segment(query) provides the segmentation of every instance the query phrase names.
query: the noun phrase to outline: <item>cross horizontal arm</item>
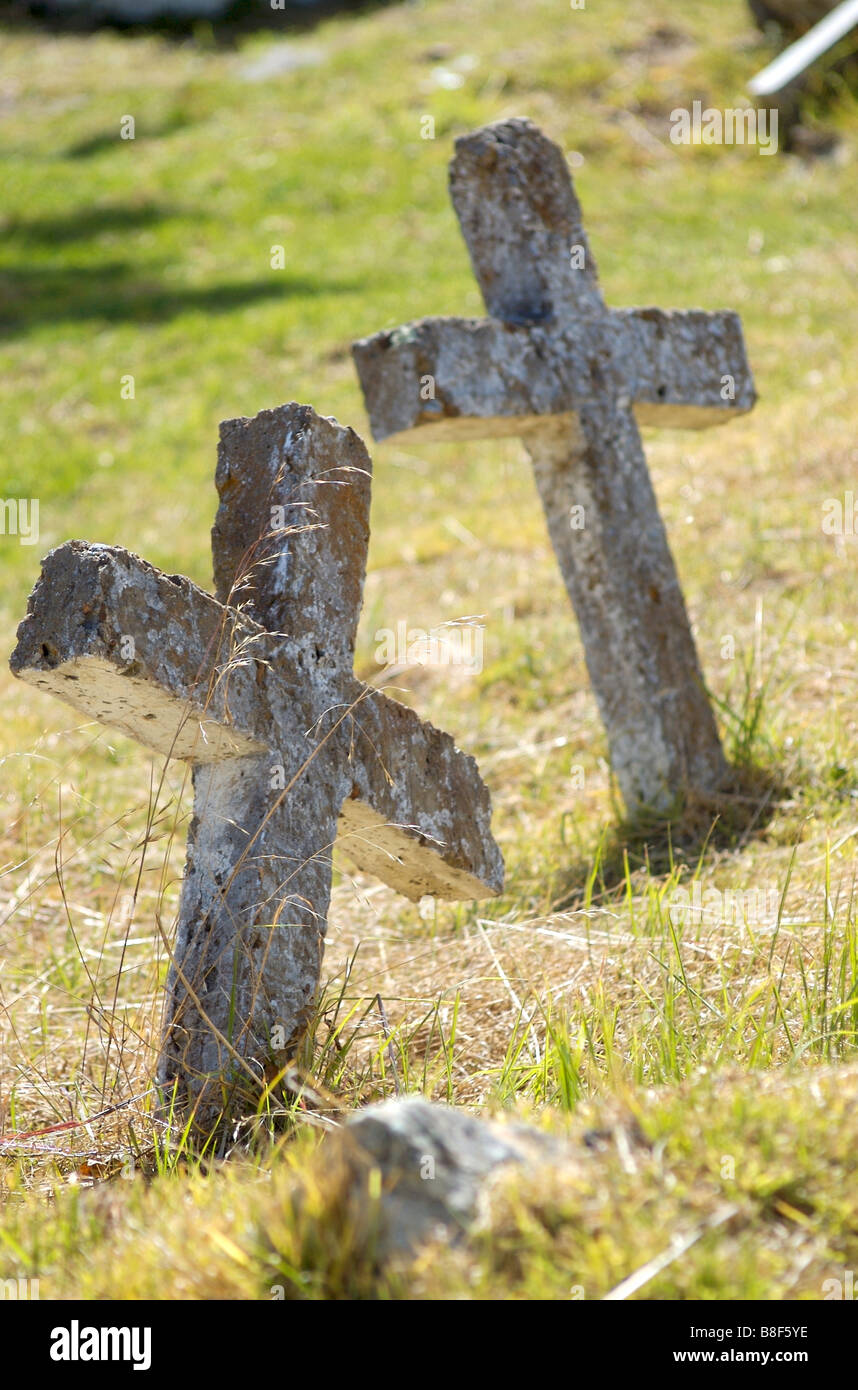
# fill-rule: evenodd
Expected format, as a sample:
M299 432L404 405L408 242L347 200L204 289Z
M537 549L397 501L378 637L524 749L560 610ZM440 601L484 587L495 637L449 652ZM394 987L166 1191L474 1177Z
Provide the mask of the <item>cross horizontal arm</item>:
M275 750L279 737L288 742L288 775L316 776L314 750L319 743L321 764L337 767L336 783L344 800L338 828L350 860L413 899L427 893L456 900L489 896L501 891L503 872L500 852L490 834L490 799L472 758L459 751L450 738L395 701L349 678L334 693L323 686L311 697L294 678L291 643L258 627L183 578L168 576L124 549L71 541L47 555L11 660L13 674L54 694L85 715L115 727L157 753L204 764Z
M734 312L664 311L650 308L608 311L601 319L573 319L567 328L510 326L495 319L426 318L354 343L353 352L375 438L401 437L417 429L430 431L436 442L503 435L525 435L544 426L544 416L567 417L571 428L575 412L604 391L604 380L594 379L594 370L609 362L619 390L634 405L639 424L663 427L705 428L751 410L756 398L738 316Z
M498 894L503 887L503 860L491 833L491 801L473 758L457 749L452 738L398 702L355 682L348 725L352 787L340 811L339 844L356 867L375 875L413 901L425 894L452 900L480 899Z
M167 576L125 549L72 541L53 550L44 560L41 576L31 596L10 664L14 675L57 696L87 716L113 726L159 754L204 763L265 750L265 726L255 693L255 662L237 666L226 676L212 677L217 666L226 664L236 642L252 635L252 625L244 630L240 619L184 577Z

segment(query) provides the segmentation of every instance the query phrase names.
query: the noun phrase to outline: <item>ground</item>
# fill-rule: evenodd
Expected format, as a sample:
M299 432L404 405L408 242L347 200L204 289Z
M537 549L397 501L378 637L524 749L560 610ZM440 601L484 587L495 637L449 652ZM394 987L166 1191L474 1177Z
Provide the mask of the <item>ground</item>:
M527 114L567 150L608 302L740 311L760 400L751 415L708 433L647 432L646 450L736 782L722 806L693 807L672 827L623 823L572 616L547 539L527 459L517 440L406 449L376 446L369 572L357 654L360 675L378 681L377 632L481 615L483 670L411 669L397 681L405 698L476 756L493 795L495 832L508 862L504 897L480 904L411 906L377 884L337 871L318 1025L300 1065L320 1094L298 1098L287 1138L206 1168L165 1146L146 1095L189 807L182 767L154 765L138 748L2 675L0 901L0 1276L40 1279L41 1297L301 1297L377 1296L600 1297L687 1238L694 1244L651 1276L634 1297L821 1297L858 1259L854 1182L858 1088L858 941L854 901L857 619L854 606L858 261L854 203L857 101L845 85L805 110L802 154L670 143L669 114L678 105L733 106L774 50L738 0L564 7L532 0L526 14L497 0L437 1L333 18L293 39L302 63L259 77L278 29L233 35L50 35L26 24L4 35L0 319L1 496L39 499L39 540L2 536L1 648L8 653L42 554L70 536L121 544L208 587L217 423L295 398L370 435L348 349L352 339L425 313L480 313L481 304L445 188L453 137L488 120ZM473 1245L444 1260L379 1271L368 1235L317 1152L325 1116L389 1093L399 1083L460 1106L513 1110L568 1133L596 1161L559 1179L556 1190L499 1189ZM90 1124L26 1141L12 1136L84 1119ZM697 884L702 908L679 912L677 891Z

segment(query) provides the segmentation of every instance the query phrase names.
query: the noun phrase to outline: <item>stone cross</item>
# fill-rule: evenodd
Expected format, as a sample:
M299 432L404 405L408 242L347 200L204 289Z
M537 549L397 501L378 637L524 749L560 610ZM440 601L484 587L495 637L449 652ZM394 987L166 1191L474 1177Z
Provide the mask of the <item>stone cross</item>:
M613 768L629 810L647 806L666 811L690 787L711 792L723 781L726 768L672 557L646 465L638 426L703 428L751 410L755 397L738 317L733 312L665 312L654 308L613 310L605 306L563 152L528 121L516 119L486 127L458 140L449 175L452 199L489 314L485 319L427 318L355 343L353 351L375 438L454 440L520 434L531 456L552 543L580 626L588 668L608 737Z
M167 575L122 548L69 541L46 556L10 663L14 674L134 738L160 756L187 760L193 769L194 806L175 948L170 969L158 1079L184 1107L196 1106L196 1128L208 1131L257 1104L266 1081L285 1065L312 1015L319 979L332 875L331 852L337 838L351 862L416 901L424 893L455 900L489 897L502 889L503 863L490 831L490 803L474 761L413 711L354 678L352 664L369 536L371 462L358 435L304 406L293 404L222 424L216 478L220 502L213 530L215 598L181 576Z

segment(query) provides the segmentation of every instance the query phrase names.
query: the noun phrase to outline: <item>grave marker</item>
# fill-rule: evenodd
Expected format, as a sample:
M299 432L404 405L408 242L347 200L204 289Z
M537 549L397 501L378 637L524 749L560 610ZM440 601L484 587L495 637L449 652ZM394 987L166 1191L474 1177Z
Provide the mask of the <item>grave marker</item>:
M489 897L502 889L503 863L490 831L490 801L473 760L410 709L358 681L351 671L369 535L371 460L356 433L294 404L222 424L216 482L221 502L212 533L216 598L181 576L168 576L122 548L70 541L47 555L11 660L13 673L101 722L115 726L161 756L186 759L193 767L194 803L175 950L168 982L159 1081L197 1109L197 1125L205 1131L256 1104L266 1077L284 1063L312 1014L319 978L331 882L331 852L337 836L351 861L414 900L426 893L454 900Z
M522 436L530 455L553 546L581 629L588 668L609 740L613 767L629 810L647 805L666 810L688 787L710 792L722 783L726 768L677 577L644 458L638 426L704 428L750 411L756 397L736 313L606 308L563 152L528 121L515 119L484 128L458 140L450 171L451 195L490 318L426 318L354 343L353 351L375 438L458 440L513 434Z

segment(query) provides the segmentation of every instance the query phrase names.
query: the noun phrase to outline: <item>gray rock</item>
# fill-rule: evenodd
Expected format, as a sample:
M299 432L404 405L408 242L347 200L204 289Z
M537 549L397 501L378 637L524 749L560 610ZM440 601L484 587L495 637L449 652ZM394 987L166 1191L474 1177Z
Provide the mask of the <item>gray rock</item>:
M359 1177L369 1165L381 1173L382 1253L410 1252L434 1236L453 1240L465 1234L479 1214L481 1199L492 1177L502 1169L559 1159L569 1146L529 1126L496 1124L445 1105L435 1104L416 1096L384 1102L367 1108L350 1119L345 1129L344 1150Z

